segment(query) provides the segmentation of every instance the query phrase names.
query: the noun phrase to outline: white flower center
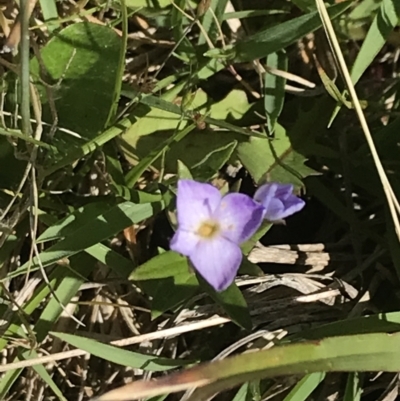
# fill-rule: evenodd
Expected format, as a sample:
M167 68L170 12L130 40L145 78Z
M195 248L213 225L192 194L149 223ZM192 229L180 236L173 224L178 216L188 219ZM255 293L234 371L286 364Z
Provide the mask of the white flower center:
M219 233L220 229L220 227L218 223L214 221L210 220L209 221L205 221L201 224L197 230L196 234L203 238L208 239L210 239L214 237Z

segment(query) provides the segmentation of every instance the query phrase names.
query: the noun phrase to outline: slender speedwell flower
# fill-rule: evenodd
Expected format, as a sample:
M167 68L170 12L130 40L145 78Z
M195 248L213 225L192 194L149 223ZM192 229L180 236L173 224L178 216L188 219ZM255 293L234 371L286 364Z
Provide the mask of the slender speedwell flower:
M263 185L257 189L254 198L257 202L261 203L265 209L265 219L272 222L281 220L299 211L304 207L305 203L304 201L293 194L293 185L276 183L269 183Z
M209 184L200 183L190 180L179 180L177 195L177 212L178 228L170 243L171 249L188 257L196 270L215 290L221 291L227 288L233 281L239 268L242 258L242 254L239 245L250 238L260 226L264 215L264 208L247 195L236 193L231 193L222 197L218 189Z

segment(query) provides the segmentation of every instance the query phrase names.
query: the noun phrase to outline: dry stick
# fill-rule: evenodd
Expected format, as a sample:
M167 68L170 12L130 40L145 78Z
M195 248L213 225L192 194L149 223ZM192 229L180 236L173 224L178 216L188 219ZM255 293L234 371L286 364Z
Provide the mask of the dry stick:
M189 332L200 330L230 322L230 319L218 316L204 321L194 323L157 331L150 333L110 342L111 345L122 347L149 341L171 337ZM11 363L9 364L0 366L0 372L4 372L8 371L32 366L71 358L85 355L90 353L83 350L76 349L68 351L54 354Z
M400 206L391 186L380 159L378 154L371 134L364 114L361 106L345 61L331 21L324 4L323 0L316 0L317 8L324 26L327 37L333 52L338 60L339 66L341 72L354 105L355 110L368 144L382 184L398 238L400 241L400 224L397 213L400 214Z
M233 66L232 64L227 64L227 68L229 71L233 76L239 83L241 85L256 99L260 99L261 95L256 91L252 88L250 84L242 78L242 77L236 70ZM220 25L217 17L214 12L212 8L209 8L207 11L211 13L218 30L223 47L225 50L226 44L224 40L224 35L222 29ZM211 43L213 49L214 47L212 44L211 40L208 40L208 43ZM206 38L208 37L207 35Z

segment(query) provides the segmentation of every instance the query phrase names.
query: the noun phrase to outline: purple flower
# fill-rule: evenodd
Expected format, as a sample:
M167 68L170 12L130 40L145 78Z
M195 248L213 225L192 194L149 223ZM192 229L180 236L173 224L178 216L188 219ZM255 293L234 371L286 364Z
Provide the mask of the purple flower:
M221 291L227 288L233 281L239 268L242 258L242 254L239 245L251 237L259 227L263 219L264 208L245 194L232 193L222 197L218 189L211 185L188 180L179 180L177 195L177 212L178 228L170 244L171 249L188 257L199 274L217 291Z
M265 219L266 219L272 222L281 220L301 210L305 205L304 201L293 194L293 186L289 184L269 183L259 187L254 196L255 200L263 205L265 209Z

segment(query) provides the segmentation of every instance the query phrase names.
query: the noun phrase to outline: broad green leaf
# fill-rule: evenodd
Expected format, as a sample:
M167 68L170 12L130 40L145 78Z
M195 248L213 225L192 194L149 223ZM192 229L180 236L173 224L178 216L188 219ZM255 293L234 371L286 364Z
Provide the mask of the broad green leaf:
M185 275L189 273L189 268L187 258L173 251L168 251L154 257L147 262L138 267L129 277L130 280L135 281L151 280L169 277L175 277L179 275Z
M368 19L369 19L380 6L382 2L381 0L377 1L378 0L363 0L356 4L356 6L351 11L349 14L349 18L353 20Z
M263 276L264 274L263 270L257 265L251 262L246 258L248 257L243 257L238 273L241 275L259 276Z
M85 252L102 263L107 266L120 277L124 278L128 278L132 271L135 265L132 261L123 256L105 245L101 243L97 244L85 249Z
M127 118L120 121L116 124L100 134L93 139L86 141L77 143L76 146L66 146L66 154L56 161L51 160L43 171L40 172L41 177L46 177L58 170L72 164L81 158L91 153L118 136L124 132L132 123L129 118Z
M160 155L165 151L164 164L165 172L176 173L177 169L176 160L180 160L190 169L204 161L211 153L221 150L220 155L215 154L210 161L211 168L219 168L222 159L217 160L224 152L229 153L229 148L234 141L246 141L251 135L244 129L233 124L240 119L251 108L244 91L236 90L231 91L225 98L220 101L209 104L210 100L204 91L198 89L191 106L195 112L205 115L204 121L212 127L201 130L196 127L190 135L185 136L175 132L178 126L180 130L186 129L188 124L193 124L193 112L188 113L180 107L163 99L147 96L141 102L152 109L142 110L142 117L127 130L121 137L121 146L125 156L131 164L135 166L141 162L142 169L151 165L161 169ZM131 176L137 177L139 173L128 172L129 183L133 183ZM216 130L216 127L223 128L223 130Z
M173 375L167 376L157 382L139 381L129 385L129 389L134 399L181 391L198 387L189 398L190 401L203 401L209 399L212 395L229 388L242 384L247 381L287 375L307 374L321 372L381 371L390 372L398 372L400 368L400 333L390 334L380 333L326 338L318 341L304 342L281 346L276 346L270 349L240 355L201 365ZM114 390L100 397L98 401L106 401L117 398L118 391Z
M294 184L297 188L303 185L301 179L315 172L309 168L304 164L306 160L303 156L293 150L289 139L286 135L284 128L276 123L274 139L264 138L250 138L248 142L240 143L237 150L239 158L257 183L261 183L267 179L270 181L276 181Z
M196 108L196 111L204 111L207 115L204 116L204 122L248 137L252 136L257 137L262 137L262 135L254 132L250 132L247 130L238 126L225 121L227 117L224 118L220 116L232 114L233 120L240 117L250 108L246 95L241 90L234 90L227 96L227 100L224 99L220 102L214 103L210 106L211 110L210 112L207 107L202 108L201 106L206 106L202 98L204 99L203 91L199 90L197 91L192 106ZM192 121L194 116L193 113L194 110L184 110L177 105L166 100L149 95L142 98L141 103L155 109L163 110L180 116L185 119ZM217 117L209 117L208 113L213 114L213 110L216 116ZM237 114L239 117L235 117Z
M40 76L46 83L53 85L53 95L58 117L58 125L78 133L85 138L93 139L105 127L109 113L114 101L114 91L119 74L119 62L122 43L121 39L111 28L97 24L84 22L72 24L63 29L44 46L41 51L41 57L46 70L43 77L37 59L33 59L31 65L31 72L34 78ZM41 91L42 103L45 107L44 109L45 121L52 122L51 112L48 103L47 92L39 80L37 84ZM59 146L71 144L73 138L59 132L56 138ZM73 143L77 146L81 143L75 139Z
M182 161L178 160L177 163L177 172L179 179L193 179L193 177L190 171L187 167Z
M125 178L127 186L134 186L139 179L146 170L162 155L166 152L176 143L178 143L191 133L195 129L195 125L193 124L186 127L182 130L178 130L169 138L165 141L160 143L157 147L151 151L142 159L139 162L136 166L129 171Z
M237 145L238 141L233 141L228 144L214 150L207 155L205 157L202 161L193 166L192 171L193 177L196 179L208 180L212 178L224 165L231 157Z
M224 311L232 320L234 322L247 330L251 330L252 323L247 304L239 288L233 283L225 290L221 292L217 292L199 275L197 275L201 287L206 291L215 302L221 306Z
M195 275L190 266L187 258L173 251L167 251L156 256L134 270L129 279L133 281L139 281L145 292L149 295L153 297L152 308L152 316L156 317L161 313L172 309L193 295L198 290L198 283Z
M41 234L37 240L38 243L53 241L60 238L63 238L75 232L78 228L99 216L106 211L110 209L112 203L98 202L93 202L81 207L68 216L49 227Z
M101 343L92 339L65 333L53 332L52 335L70 344L75 347L85 351L95 356L120 365L147 371L166 371L186 364L187 362L180 360L174 360L153 355L143 354L126 350L110 345Z
M155 318L159 316L163 313L169 310L174 310L174 308L178 306L195 295L199 287L197 277L189 271L189 265L187 265L186 274L179 274L173 277L168 277L163 279L159 279L155 286L149 291L149 283L145 283L144 287L147 294L152 296L153 299L151 304L152 308L152 317Z
M236 62L245 62L265 57L270 54L286 48L288 46L309 33L321 27L322 24L318 12L313 12L282 23L257 33L249 37L242 41L238 41L233 47ZM328 8L328 13L332 19L340 15L349 8L351 2L344 2L334 5Z
M72 233L67 237L44 251L40 255L40 259L44 268L64 258L67 258L100 242L121 231L125 228L141 221L153 215L153 206L150 204L142 204L136 205L127 201L115 206L101 215L87 222ZM13 277L22 274L28 270L29 266L31 271L37 270L39 266L36 258L34 258L31 264L28 262L23 265L14 272Z

